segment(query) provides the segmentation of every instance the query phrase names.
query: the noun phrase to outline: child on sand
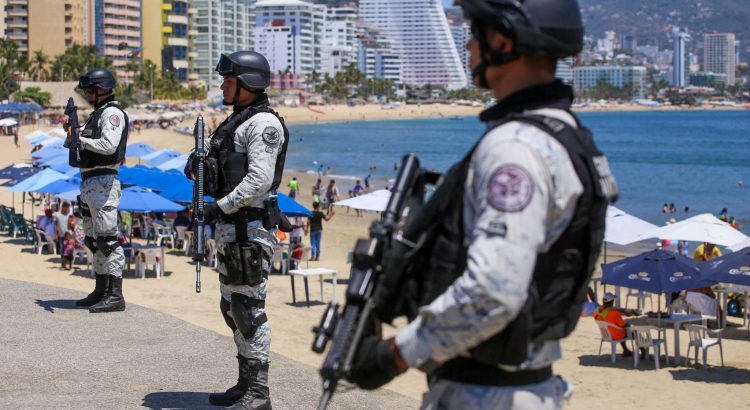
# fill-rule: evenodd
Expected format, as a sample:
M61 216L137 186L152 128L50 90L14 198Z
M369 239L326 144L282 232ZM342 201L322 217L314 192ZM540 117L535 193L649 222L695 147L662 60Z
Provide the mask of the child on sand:
M73 255L75 247L75 241L70 232L65 232L63 244L62 255L62 265L61 267L64 271L65 269L72 270L72 265Z

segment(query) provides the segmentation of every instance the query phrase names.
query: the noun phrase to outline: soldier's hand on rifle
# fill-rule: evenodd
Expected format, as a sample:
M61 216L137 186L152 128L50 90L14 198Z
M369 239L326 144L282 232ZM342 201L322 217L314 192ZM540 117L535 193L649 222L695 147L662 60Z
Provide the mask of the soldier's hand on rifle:
M204 223L207 225L212 223L217 220L220 216L224 214L223 212L216 202L213 202L206 205L204 209Z
M62 126L63 128L66 133L69 133L70 127L70 119L68 118L64 118Z
M395 343L395 339L381 340L374 336L370 336L363 339L353 361L353 365L350 373L347 379L364 389L373 390L383 386L408 369L408 365L404 361L401 356Z
M184 173L186 177L190 180L195 180L195 163L194 158L195 158L194 154L190 154L185 167L184 169Z

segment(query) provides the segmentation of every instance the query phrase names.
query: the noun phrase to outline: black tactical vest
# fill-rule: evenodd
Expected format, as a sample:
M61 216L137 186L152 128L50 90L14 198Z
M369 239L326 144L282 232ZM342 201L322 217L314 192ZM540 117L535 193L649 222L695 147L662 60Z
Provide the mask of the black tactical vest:
M242 182L248 171L247 152L235 152L234 135L237 128L246 121L258 113L271 113L278 119L282 126L284 137L284 142L277 156L273 181L269 192L275 191L279 186L281 182L289 139L289 132L282 117L264 103L247 107L242 111L227 118L217 129L212 136L206 161L205 193L217 199L222 198L229 194Z
M510 121L521 121L539 127L560 142L566 149L584 188L571 223L547 252L538 256L526 302L520 314L502 331L470 351L471 360L483 365L520 365L527 357L529 343L560 339L571 333L577 322L587 289L603 240L605 215L609 200L616 196L616 186L606 161L595 145L590 132L583 127L575 128L559 120L548 117L513 114L493 126L492 129ZM395 276L386 279L383 292L376 295L376 306L381 320L388 322L399 315L405 315L412 321L417 315L419 307L429 304L446 290L466 270L467 246L465 242L463 220L463 194L471 157L479 142L463 160L448 171L428 202L405 225L401 235L418 244L403 273L394 283ZM445 363L442 368L448 369L457 364L451 362L468 359L460 358Z
M98 108L92 113L81 132L81 137L93 139L97 139L101 138L101 131L99 125L99 121L105 109L109 107L114 107L122 112L125 120L124 126L118 146L113 154L107 155L96 153L89 150L80 149L80 163L75 154L75 150L70 150L69 155L69 164L74 167L83 168L93 168L97 166L115 165L120 163L125 159L128 131L128 115L114 102L110 101Z

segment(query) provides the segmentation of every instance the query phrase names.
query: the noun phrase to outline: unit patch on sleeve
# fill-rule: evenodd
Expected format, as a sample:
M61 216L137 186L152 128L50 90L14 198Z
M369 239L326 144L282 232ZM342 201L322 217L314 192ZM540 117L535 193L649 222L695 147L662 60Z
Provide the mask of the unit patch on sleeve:
M264 130L262 134L263 140L267 145L272 146L276 146L279 141L279 134L277 129L271 126L267 126Z
M120 125L120 119L117 115L113 114L109 116L109 121L112 126L117 127Z
M488 185L488 201L491 206L496 209L503 212L518 212L524 209L530 202L533 195L534 187L533 181L527 171L519 165L511 164L501 166L494 171Z

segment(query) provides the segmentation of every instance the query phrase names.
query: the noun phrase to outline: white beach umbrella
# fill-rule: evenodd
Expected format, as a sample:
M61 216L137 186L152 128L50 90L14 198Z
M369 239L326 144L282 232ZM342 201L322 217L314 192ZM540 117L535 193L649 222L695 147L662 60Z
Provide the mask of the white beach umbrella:
M335 202L334 205L338 205L366 211L384 211L392 194L389 190L381 189L367 194Z
M640 239L654 238L680 240L711 243L723 246L729 246L737 244L750 238L728 224L720 220L711 214L707 213L695 216L673 224L657 228L640 235Z
M747 247L750 247L750 238L726 247L733 252L736 252Z
M17 125L18 123L18 121L16 119L12 118L3 118L5 119L0 119L0 126L10 126Z
M163 163L158 165L156 168L164 171L172 169L183 170L185 167L187 162L188 156L182 155L171 159Z
M645 239L639 236L643 234L659 227L627 213L613 206L609 206L607 210L605 236L604 241L620 245L625 245Z
M59 128L53 128L55 129L48 130L47 133L52 136L55 136L61 138L67 138L67 133L63 130Z

